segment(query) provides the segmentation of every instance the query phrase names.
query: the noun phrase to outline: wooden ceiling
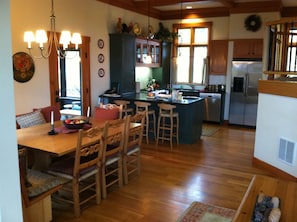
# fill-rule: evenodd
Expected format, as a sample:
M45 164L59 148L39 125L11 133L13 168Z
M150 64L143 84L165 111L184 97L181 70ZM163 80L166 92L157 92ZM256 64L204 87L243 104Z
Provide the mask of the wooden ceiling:
M189 18L217 17L226 16L235 13L248 13L271 12L280 12L283 17L290 17L297 16L297 0L96 0L102 2L128 10L153 17L162 20ZM186 9L186 6L192 6L192 9Z

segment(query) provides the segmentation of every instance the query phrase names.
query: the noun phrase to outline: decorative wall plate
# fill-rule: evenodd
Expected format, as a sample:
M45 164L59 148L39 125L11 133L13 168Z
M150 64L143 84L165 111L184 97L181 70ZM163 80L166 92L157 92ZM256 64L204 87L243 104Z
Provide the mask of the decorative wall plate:
M104 55L100 53L98 56L98 61L99 63L103 63L104 61Z
M18 52L13 55L13 68L14 80L15 80L22 83L29 81L33 76L35 71L35 67L34 62L31 56L28 54L24 52Z
M100 77L104 77L105 73L105 72L103 68L100 68L98 71L98 76Z
M101 50L104 46L104 41L101 39L99 39L97 43L98 46Z

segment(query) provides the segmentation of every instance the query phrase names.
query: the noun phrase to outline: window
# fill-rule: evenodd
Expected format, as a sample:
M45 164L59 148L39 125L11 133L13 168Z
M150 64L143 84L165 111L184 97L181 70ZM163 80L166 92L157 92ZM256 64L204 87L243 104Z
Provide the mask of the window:
M80 55L80 51L78 50L66 50L66 57L63 59L58 59L60 69L58 70L59 78L59 85L60 97L69 97L80 98L81 96L81 76L80 74L81 70Z
M297 51L296 52L297 46L297 30L295 29L290 29L289 32L288 45L288 49L287 56L288 54L287 61L287 67L286 71L297 71L297 59L296 55Z
M206 72L207 68L206 66L208 63L207 59L208 55L208 50L210 41L210 37L211 23L200 23L198 24L177 24L173 25L174 32L178 34L178 38L174 40L174 45L173 54L176 58L176 74L175 79L177 83L204 84L207 76Z

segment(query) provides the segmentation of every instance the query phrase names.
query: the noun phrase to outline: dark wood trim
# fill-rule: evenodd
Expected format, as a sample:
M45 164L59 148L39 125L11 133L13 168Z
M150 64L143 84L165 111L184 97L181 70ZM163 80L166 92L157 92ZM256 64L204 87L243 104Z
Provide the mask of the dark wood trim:
M232 2L225 0L219 0L225 7L204 8L185 10L182 11L178 10L162 11L155 8L155 6L162 6L174 4L177 4L181 1L175 0L171 0L161 1L157 0L148 2L146 1L120 0L96 0L98 1L131 11L141 14L156 18L160 20L178 19L193 18L218 17L228 16L232 13L248 13L271 12L279 12L283 15L287 17L297 13L295 7L290 7L282 8L281 2L279 1L254 2L239 3L233 4ZM194 0L186 0L182 2L191 2Z
M292 181L297 182L297 178L281 170L258 159L254 157L253 157L252 161L254 166L255 166L262 169L266 170L270 172L274 175L281 178Z
M90 75L90 37L86 36L82 36L82 43L80 46L81 57L82 79L82 110L83 114L86 113L88 105L89 106L91 106L91 98ZM50 92L51 98L50 97L51 105L53 106L57 106L60 110L60 104L57 98L59 94L59 90L58 69L58 58L57 54L55 50L52 50L50 55L48 59L49 65ZM70 47L74 47L74 45L70 45ZM60 34L61 33L58 33L58 39Z

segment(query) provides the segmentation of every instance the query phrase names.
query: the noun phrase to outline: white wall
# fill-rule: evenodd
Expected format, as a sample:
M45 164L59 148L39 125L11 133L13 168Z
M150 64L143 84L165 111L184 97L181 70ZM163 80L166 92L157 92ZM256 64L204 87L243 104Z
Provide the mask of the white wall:
M297 114L296 116L297 108L297 102L296 98L287 97L260 93L259 97L258 110L257 121L256 136L254 152L254 156L258 159L263 161L297 178L297 170L296 163L292 166L287 164L283 162L278 159L278 151L280 136L288 140L293 142L297 142ZM297 152L295 152L294 160L297 160Z
M94 0L67 0L59 1L55 0L54 5L56 20L56 30L59 32L65 29L81 32L82 35L91 37L90 50L91 62L91 98L92 106L96 105L98 100L98 96L109 88L109 33L113 33L119 17L121 17L123 22L128 24L138 22L145 32L148 20L146 16L126 11L116 7L110 6ZM20 51L27 52L26 45L23 41L23 35L24 31L30 30L34 31L41 28L50 30L50 22L49 18L50 14L51 4L50 0L27 0L26 2L19 0L11 0L11 17L13 54ZM18 114L31 111L35 107L42 107L50 104L49 77L48 60L34 58L35 66L35 73L32 79L25 83L19 83L14 80L15 92L15 99L16 113ZM98 64L97 57L99 53L104 53L105 59L103 64ZM99 38L103 39L105 44L103 49L99 49L96 42ZM98 68L105 68L106 75L102 78L98 77ZM158 21L155 19L150 19L150 24L154 26L156 31L158 28ZM35 48L32 53L34 56L38 56L38 50Z
M0 41L0 96L1 105L0 114L1 127L0 128L1 151L0 160L0 175L1 179L0 186L0 221L4 222L9 221L15 221L19 222L22 221L22 213L20 189L17 146L16 140L15 119L14 94L12 64L11 56L12 52L11 47L10 13L9 0L0 0L0 28L2 31Z

